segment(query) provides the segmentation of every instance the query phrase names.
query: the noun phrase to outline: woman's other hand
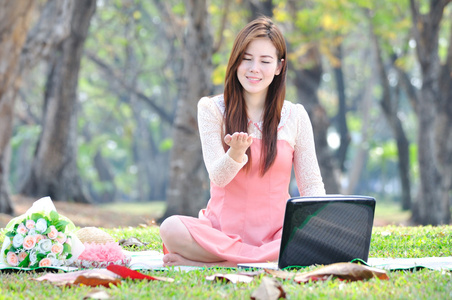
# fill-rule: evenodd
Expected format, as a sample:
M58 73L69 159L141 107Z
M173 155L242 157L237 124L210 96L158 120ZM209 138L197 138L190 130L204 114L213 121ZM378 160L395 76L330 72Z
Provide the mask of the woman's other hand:
M243 160L243 156L248 148L252 144L253 140L252 136L248 135L248 133L242 132L236 132L232 134L233 135L228 134L225 136L224 141L230 148L228 152L229 156L238 162L242 162Z

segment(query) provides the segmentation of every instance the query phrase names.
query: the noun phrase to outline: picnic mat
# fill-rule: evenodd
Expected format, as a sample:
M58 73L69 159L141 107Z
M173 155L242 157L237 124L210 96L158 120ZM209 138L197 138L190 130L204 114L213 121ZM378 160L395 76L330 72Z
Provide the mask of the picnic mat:
M123 253L127 256L131 258L130 262L128 265L129 268L133 270L158 270L162 271L169 269L163 266L163 254L157 251L152 250L142 251L130 251L122 249ZM71 272L76 271L82 269L77 267L65 266L55 267L55 266L32 268L27 268L13 267L6 264L0 261L0 272L23 271L30 271L34 270L39 271L56 271L61 270L65 272ZM178 266L173 269L180 271L189 271L202 268L198 267L184 266Z
M391 271L404 270L413 270L422 268L426 268L434 270L445 270L452 271L452 257L426 257L422 258L368 258L367 265L374 267Z
M373 267L390 271L406 270L410 271L423 268L434 270L443 270L452 271L452 256L450 257L434 257L412 258L369 258L367 263L361 260L355 260L352 262L359 262L367 265ZM150 250L134 252L126 250L123 251L125 255L132 258L128 267L133 270L158 270L162 271L169 269L163 266L163 254L157 251ZM79 270L79 268L73 267L45 267L32 269L30 268L24 268L12 267L3 263L0 263L0 271L11 271L15 270L19 271L40 270L44 271L50 269L61 270L67 272ZM256 268L264 268L273 269L277 268L276 263L260 263L253 266ZM175 270L182 271L189 271L203 268L200 267L180 266L178 267L174 267ZM253 264L247 264L252 268Z

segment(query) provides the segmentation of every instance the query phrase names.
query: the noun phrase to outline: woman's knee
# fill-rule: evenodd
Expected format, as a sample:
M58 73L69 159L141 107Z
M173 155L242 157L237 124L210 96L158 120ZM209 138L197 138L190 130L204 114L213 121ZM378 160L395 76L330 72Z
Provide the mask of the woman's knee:
M165 244L173 243L181 239L184 239L187 232L188 231L185 226L180 219L176 216L171 216L164 220L160 226L160 235L162 239Z

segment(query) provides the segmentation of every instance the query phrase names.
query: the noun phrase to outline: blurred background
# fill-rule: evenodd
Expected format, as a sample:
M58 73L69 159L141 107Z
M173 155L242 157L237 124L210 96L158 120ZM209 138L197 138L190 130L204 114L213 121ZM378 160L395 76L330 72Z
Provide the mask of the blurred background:
M111 0L24 0L16 1L0 0L0 213L15 214L14 198L51 196L54 201L100 205L132 203L145 210L158 208L157 222L172 214L196 215L209 199L209 182L203 162L196 120L196 104L202 96L222 93L226 66L235 35L249 21L261 15L270 16L284 33L289 50L286 100L305 105L313 125L317 155L328 194L359 194L376 197L379 208L402 216L410 224L449 224L452 190L452 0L392 0L378 1L356 0L185 0ZM290 189L292 197L298 195L294 182Z

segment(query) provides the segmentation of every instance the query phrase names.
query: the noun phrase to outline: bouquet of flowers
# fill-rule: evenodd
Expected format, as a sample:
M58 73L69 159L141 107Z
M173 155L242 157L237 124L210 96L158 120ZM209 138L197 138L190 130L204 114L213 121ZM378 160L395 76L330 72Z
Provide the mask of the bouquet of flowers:
M83 245L74 233L75 225L67 218L57 213L55 208L49 197L36 201L26 214L16 218L9 222L5 229L6 234L0 255L3 262L13 267L26 268L32 268L53 266L55 267L68 266L73 263L84 249Z

